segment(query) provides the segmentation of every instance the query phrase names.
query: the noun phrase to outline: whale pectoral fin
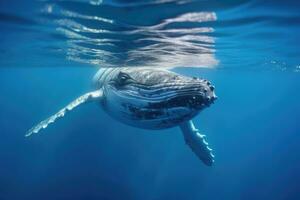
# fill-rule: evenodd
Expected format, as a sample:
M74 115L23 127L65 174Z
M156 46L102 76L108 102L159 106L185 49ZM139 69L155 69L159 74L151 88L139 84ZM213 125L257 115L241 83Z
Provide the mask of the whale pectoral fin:
M206 165L210 166L213 164L214 160L214 156L212 153L212 149L209 148L208 144L205 140L205 135L200 134L198 130L195 127L192 121L190 120L191 121L187 121L181 124L180 127L183 133L186 144L188 144L193 151Z
M82 104L90 101L99 99L101 98L103 93L102 90L95 90L97 91L90 92L83 95L79 97L73 101L65 107L59 111L55 114L51 116L45 120L41 122L32 128L27 132L25 136L28 137L33 134L36 133L37 133L42 129L46 129L49 124L53 123L58 119L64 117L66 113L72 110L78 106Z

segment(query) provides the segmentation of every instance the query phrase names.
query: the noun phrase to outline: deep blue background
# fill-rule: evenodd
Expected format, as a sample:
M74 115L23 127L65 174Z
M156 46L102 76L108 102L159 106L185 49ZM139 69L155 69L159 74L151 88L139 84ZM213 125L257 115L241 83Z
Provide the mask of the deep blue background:
M216 164L211 168L203 165L185 144L178 128L158 131L147 131L126 126L112 119L93 103L81 107L40 134L25 139L24 134L32 125L48 116L75 98L91 88L91 78L97 69L69 68L45 68L41 69L1 69L0 74L0 125L1 129L0 152L0 200L24 199L171 199L299 199L300 138L299 133L300 128L299 121L300 114L299 99L300 80L298 73L236 71L226 70L193 70L179 69L175 71L185 74L204 77L214 82L219 99L215 104L196 117L195 123L202 133L206 134L216 156Z
M24 137L27 130L37 123L57 111L71 101L84 93L92 90L91 79L98 69L66 59L67 38L56 35L55 28L41 21L42 17L38 11L41 7L42 1L0 0L0 196L0 200L65 200L94 199L121 200L133 199L152 200L173 199L196 200L200 199L219 200L300 200L299 188L300 178L300 122L300 77L299 42L300 28L299 2L294 0L254 1L245 0L229 1L201 1L204 6L199 11L216 12L218 20L208 25L216 30L210 35L216 39L215 43L216 57L220 62L216 69L175 69L180 73L209 79L216 87L216 93L219 98L216 103L202 112L194 120L197 127L205 135L216 156L214 167L204 166L185 143L179 128L156 131L148 131L127 126L112 119L95 103L84 105L42 132L29 138ZM118 4L118 9L107 10L104 14L120 20L127 16L127 12L132 14L130 19L147 24L154 24L163 20L167 7L162 10L143 14L154 21L143 21L142 16L133 16L134 10L126 7L127 0L106 1ZM125 4L125 11L119 14L118 10Z

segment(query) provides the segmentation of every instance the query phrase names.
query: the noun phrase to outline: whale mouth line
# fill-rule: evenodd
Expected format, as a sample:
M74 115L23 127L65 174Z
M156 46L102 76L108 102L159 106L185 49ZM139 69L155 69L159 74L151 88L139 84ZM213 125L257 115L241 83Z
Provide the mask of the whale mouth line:
M150 84L140 83L137 81L133 79L129 82L132 86L133 86L138 88L148 90L163 89L167 89L179 87L185 87L190 86L190 88L195 88L201 86L201 83L195 83L190 81L172 82L167 82L155 84ZM115 81L112 81L112 83L115 83Z
M157 90L146 90L138 88L132 87L134 88L126 88L126 90L119 90L119 89L112 86L110 86L109 90L114 91L115 94L124 98L130 98L138 100L153 101L166 101L173 98L189 98L187 97L194 98L200 98L204 101L206 97L205 93L198 90L199 89L193 88L187 88L178 90L174 90L164 91L162 91L167 89ZM171 88L166 88L169 89Z
M122 91L115 88L110 88L110 91L121 98L128 101L135 102L139 102L142 104L148 105L150 109L164 109L178 107L185 107L189 109L196 110L202 109L209 106L213 103L215 99L205 95L204 93L193 90L193 91L188 90L182 91L170 91L163 94L147 96L148 95L142 95L138 92L134 92L131 90L124 90Z

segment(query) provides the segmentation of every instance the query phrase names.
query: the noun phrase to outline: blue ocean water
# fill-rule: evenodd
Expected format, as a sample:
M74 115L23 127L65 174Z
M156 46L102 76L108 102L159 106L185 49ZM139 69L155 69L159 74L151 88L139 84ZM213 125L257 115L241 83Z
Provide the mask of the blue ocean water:
M299 130L300 71L299 46L300 4L296 1L174 1L142 1L126 0L110 1L85 0L63 1L33 1L1 0L0 5L0 137L0 200L35 199L137 199L150 200L173 199L245 200L250 199L299 200L300 163ZM91 79L100 67L115 67L120 66L138 66L167 67L179 73L191 76L205 77L214 84L219 98L216 103L199 114L194 120L198 129L205 135L216 156L214 167L204 166L185 144L179 128L151 131L134 128L123 124L111 118L96 104L86 104L40 133L29 138L24 137L27 130L74 99L92 88Z

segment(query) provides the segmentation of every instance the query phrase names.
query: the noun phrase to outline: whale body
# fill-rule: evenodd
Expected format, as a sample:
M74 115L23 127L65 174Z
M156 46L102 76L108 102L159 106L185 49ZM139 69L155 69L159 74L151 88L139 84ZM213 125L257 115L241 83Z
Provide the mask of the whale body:
M179 126L183 134L185 141L199 158L207 165L210 166L214 163L214 156L205 139L205 135L200 134L193 124L192 120L200 111L209 106L217 99L214 90L214 86L207 80L194 77L189 77L178 74L168 70L148 68L133 68L122 67L118 68L102 68L95 74L93 81L95 86L95 90L84 94L50 117L29 130L25 136L29 136L40 131L58 119L63 117L67 113L80 105L87 102L95 102L101 106L111 117L128 125L140 128L156 130Z

